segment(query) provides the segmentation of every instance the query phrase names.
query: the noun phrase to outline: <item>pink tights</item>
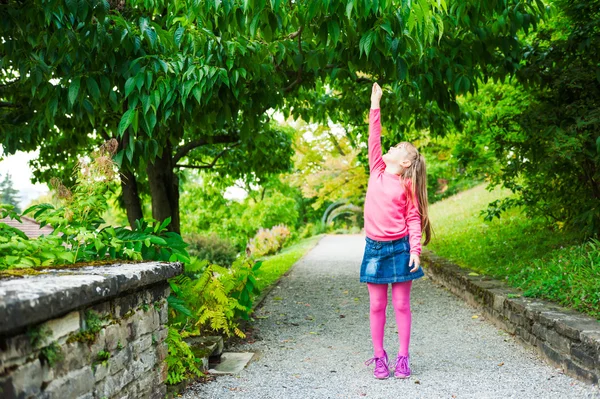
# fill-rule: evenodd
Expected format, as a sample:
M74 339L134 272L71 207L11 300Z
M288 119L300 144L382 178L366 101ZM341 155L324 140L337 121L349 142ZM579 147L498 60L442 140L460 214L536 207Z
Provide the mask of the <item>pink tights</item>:
M398 331L399 347L399 355L407 356L410 341L411 321L410 294L412 284L412 280L392 284L392 301L394 309ZM388 284L381 284L367 283L370 299L370 325L375 357L382 357L384 353L383 345L384 333L384 328L386 320L386 308L388 300Z

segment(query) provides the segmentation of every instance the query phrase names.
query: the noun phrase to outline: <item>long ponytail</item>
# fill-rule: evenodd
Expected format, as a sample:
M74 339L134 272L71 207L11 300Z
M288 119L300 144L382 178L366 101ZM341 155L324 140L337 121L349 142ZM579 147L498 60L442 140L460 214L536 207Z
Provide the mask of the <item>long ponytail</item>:
M414 203L415 201L415 192L416 190L418 201L418 209L420 216L422 233L425 238L423 245L427 245L430 241L432 233L432 227L429 219L428 208L427 181L426 167L425 158L411 144L410 147L413 147L416 154L416 156L410 167L406 171L403 178L408 194L408 200ZM410 180L410 186L407 184Z

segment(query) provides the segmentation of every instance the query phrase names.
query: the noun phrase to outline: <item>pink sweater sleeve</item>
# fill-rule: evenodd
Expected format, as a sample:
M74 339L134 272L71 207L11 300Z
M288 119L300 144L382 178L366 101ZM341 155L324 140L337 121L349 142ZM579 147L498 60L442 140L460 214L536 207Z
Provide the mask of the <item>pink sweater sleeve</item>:
M420 255L421 251L421 241L422 235L421 218L419 213L418 204L418 194L416 190L414 190L414 195L415 201L414 203L407 198L407 204L406 221L408 229L410 241L410 253L413 254ZM412 184L410 187L412 188Z
M382 158L381 141L381 132L380 109L370 109L369 120L369 129L368 148L369 164L371 173L375 170L381 170L385 169L385 164Z

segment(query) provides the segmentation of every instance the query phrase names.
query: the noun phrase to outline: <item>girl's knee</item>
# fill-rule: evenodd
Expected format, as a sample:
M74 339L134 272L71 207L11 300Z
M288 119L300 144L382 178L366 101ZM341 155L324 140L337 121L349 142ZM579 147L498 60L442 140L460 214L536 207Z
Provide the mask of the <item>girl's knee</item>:
M411 309L410 302L402 300L394 300L392 301L394 308L394 310L400 312L404 312L408 313Z
M370 308L371 312L385 312L387 304L387 300L374 299L370 299Z

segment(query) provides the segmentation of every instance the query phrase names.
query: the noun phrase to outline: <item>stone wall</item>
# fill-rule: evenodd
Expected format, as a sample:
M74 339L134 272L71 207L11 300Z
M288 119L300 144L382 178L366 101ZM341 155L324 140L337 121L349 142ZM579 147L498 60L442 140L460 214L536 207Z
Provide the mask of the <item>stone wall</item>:
M540 299L523 297L517 289L507 286L504 282L485 276L475 274L426 250L421 254L425 273L434 281L441 284L473 306L479 308L484 316L500 328L520 338L521 342L532 347L551 364L562 369L564 373L588 383L597 384L600 377L600 322L588 316Z
M170 295L167 279L182 272L182 266L177 263L140 263L51 271L39 275L10 280L0 280L0 397L7 398L164 398L166 391L166 344L168 311L166 298Z

